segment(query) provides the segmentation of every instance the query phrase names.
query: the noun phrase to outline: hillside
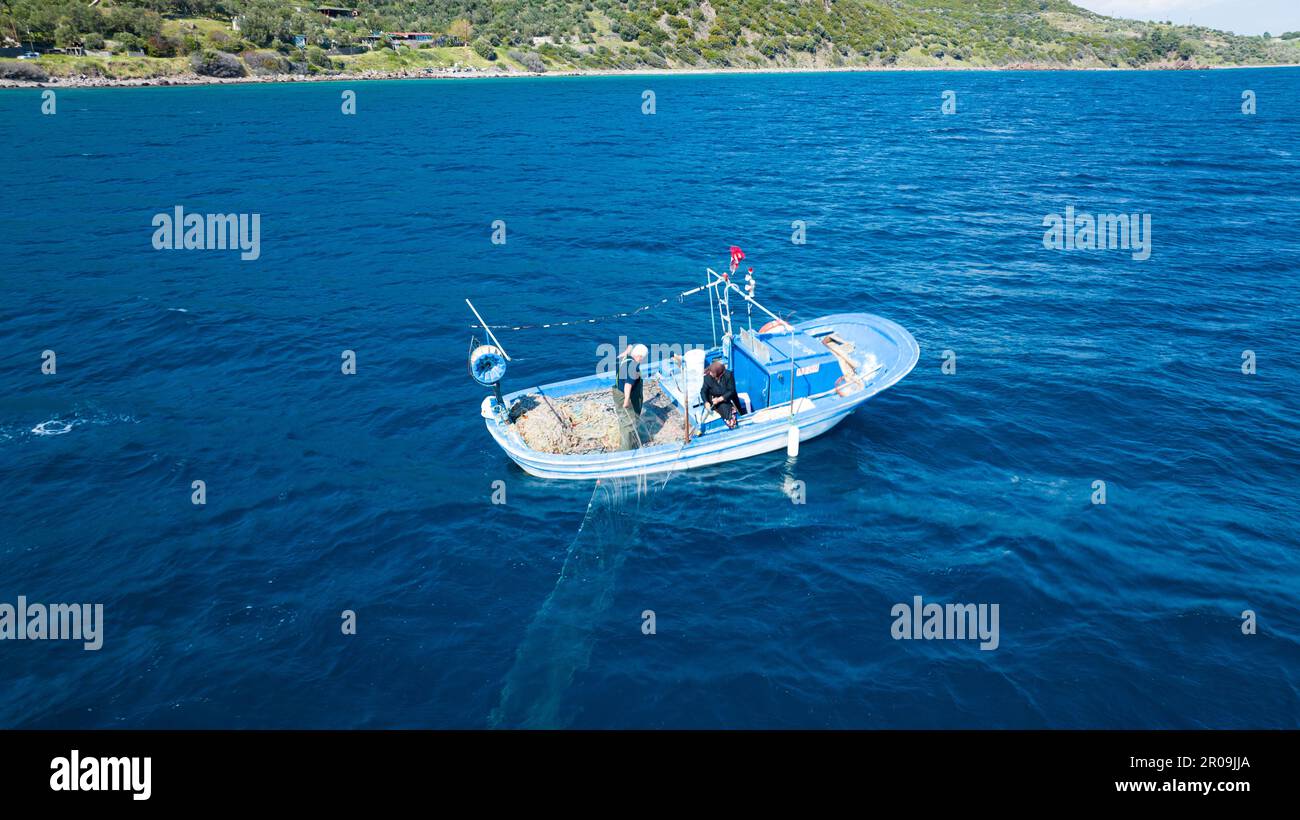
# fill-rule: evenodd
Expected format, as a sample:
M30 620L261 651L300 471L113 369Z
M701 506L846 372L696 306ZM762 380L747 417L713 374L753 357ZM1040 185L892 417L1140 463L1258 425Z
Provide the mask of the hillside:
M994 67L1020 65L1087 68L1300 63L1300 41L1294 33L1275 38L1237 36L1201 27L1167 25L1106 18L1060 0L439 0L332 0L326 11L311 3L263 0L0 0L0 34L9 46L40 44L46 49L84 47L89 57L43 57L34 63L55 74L73 71L110 76L162 76L197 66L200 73L305 73L432 68L456 65L472 70L597 70L732 67Z

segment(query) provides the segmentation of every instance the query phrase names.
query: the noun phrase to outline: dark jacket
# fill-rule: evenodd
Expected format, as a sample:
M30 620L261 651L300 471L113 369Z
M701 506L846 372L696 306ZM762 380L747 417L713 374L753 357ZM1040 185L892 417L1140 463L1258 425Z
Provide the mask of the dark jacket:
M706 372L704 376L700 394L706 407L715 410L724 418L730 418L733 414L743 413L743 406L737 394L734 377L731 371L725 369L721 376L716 378ZM719 397L724 400L715 405L711 402L714 397Z

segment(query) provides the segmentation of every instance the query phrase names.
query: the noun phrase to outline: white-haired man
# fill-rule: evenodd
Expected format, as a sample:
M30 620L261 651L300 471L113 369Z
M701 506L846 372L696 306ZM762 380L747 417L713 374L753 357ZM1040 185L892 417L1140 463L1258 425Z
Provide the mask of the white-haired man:
M649 352L647 347L643 344L631 344L621 353L620 373L622 383L623 399L622 408L631 409L638 417L641 412L643 400L643 380L641 372L641 367L648 357Z
M633 449L639 445L639 437L637 429L643 404L643 379L641 368L648 358L649 350L644 344L631 344L620 354L615 383L614 399L619 418L621 449Z

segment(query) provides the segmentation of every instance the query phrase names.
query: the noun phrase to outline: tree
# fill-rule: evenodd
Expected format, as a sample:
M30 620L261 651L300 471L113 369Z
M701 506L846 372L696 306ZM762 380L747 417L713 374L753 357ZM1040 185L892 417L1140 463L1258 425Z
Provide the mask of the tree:
M479 56L486 60L493 61L497 59L497 55L490 41L484 37L480 37L473 42L473 49Z
M276 40L292 40L290 21L291 9L263 0L254 0L240 17L240 30L245 39L262 46L269 46Z
M452 21L447 29L447 33L461 44L465 44L470 42L472 34L472 27L468 20L459 18Z
M82 37L77 30L67 23L62 21L55 29L54 34L54 39L55 45L61 48L75 47L82 45Z
M118 32L113 34L112 39L116 41L118 47L114 49L114 53L120 53L144 51L144 42L137 36L129 32Z
M113 7L108 14L106 29L115 32L130 32L143 40L161 33L162 25L162 18L156 12L135 7L117 5Z

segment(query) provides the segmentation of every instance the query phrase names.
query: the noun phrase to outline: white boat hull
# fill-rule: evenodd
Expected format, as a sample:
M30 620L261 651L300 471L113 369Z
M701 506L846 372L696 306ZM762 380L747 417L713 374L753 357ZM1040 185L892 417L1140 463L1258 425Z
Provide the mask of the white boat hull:
M685 448L679 445L673 448L679 453L662 458L629 459L627 464L601 464L585 469L571 462L555 464L542 459L532 459L508 450L510 456L525 472L538 477L552 479L590 479L626 477L698 468L751 457L786 448L788 425L774 425L774 430L751 441L699 452L684 453ZM807 441L829 430L847 417L847 413L798 427L800 441ZM628 453L644 453L635 450Z
M836 333L853 334L861 350L870 353L878 364L859 389L842 396L834 391L798 399L793 416L789 404L742 417L741 424L731 431L715 422L704 435L692 439L689 443L671 443L609 453L563 454L541 452L528 446L514 427L493 417L485 419L489 432L511 459L530 475L550 479L583 480L635 476L705 467L785 449L790 424L797 426L801 443L829 431L869 398L897 382L915 366L920 351L913 337L896 323L868 314L840 314L802 323L797 328L835 327ZM593 389L612 384L612 375L580 378L545 386L546 393L553 396ZM534 388L506 395L506 405L540 388Z

